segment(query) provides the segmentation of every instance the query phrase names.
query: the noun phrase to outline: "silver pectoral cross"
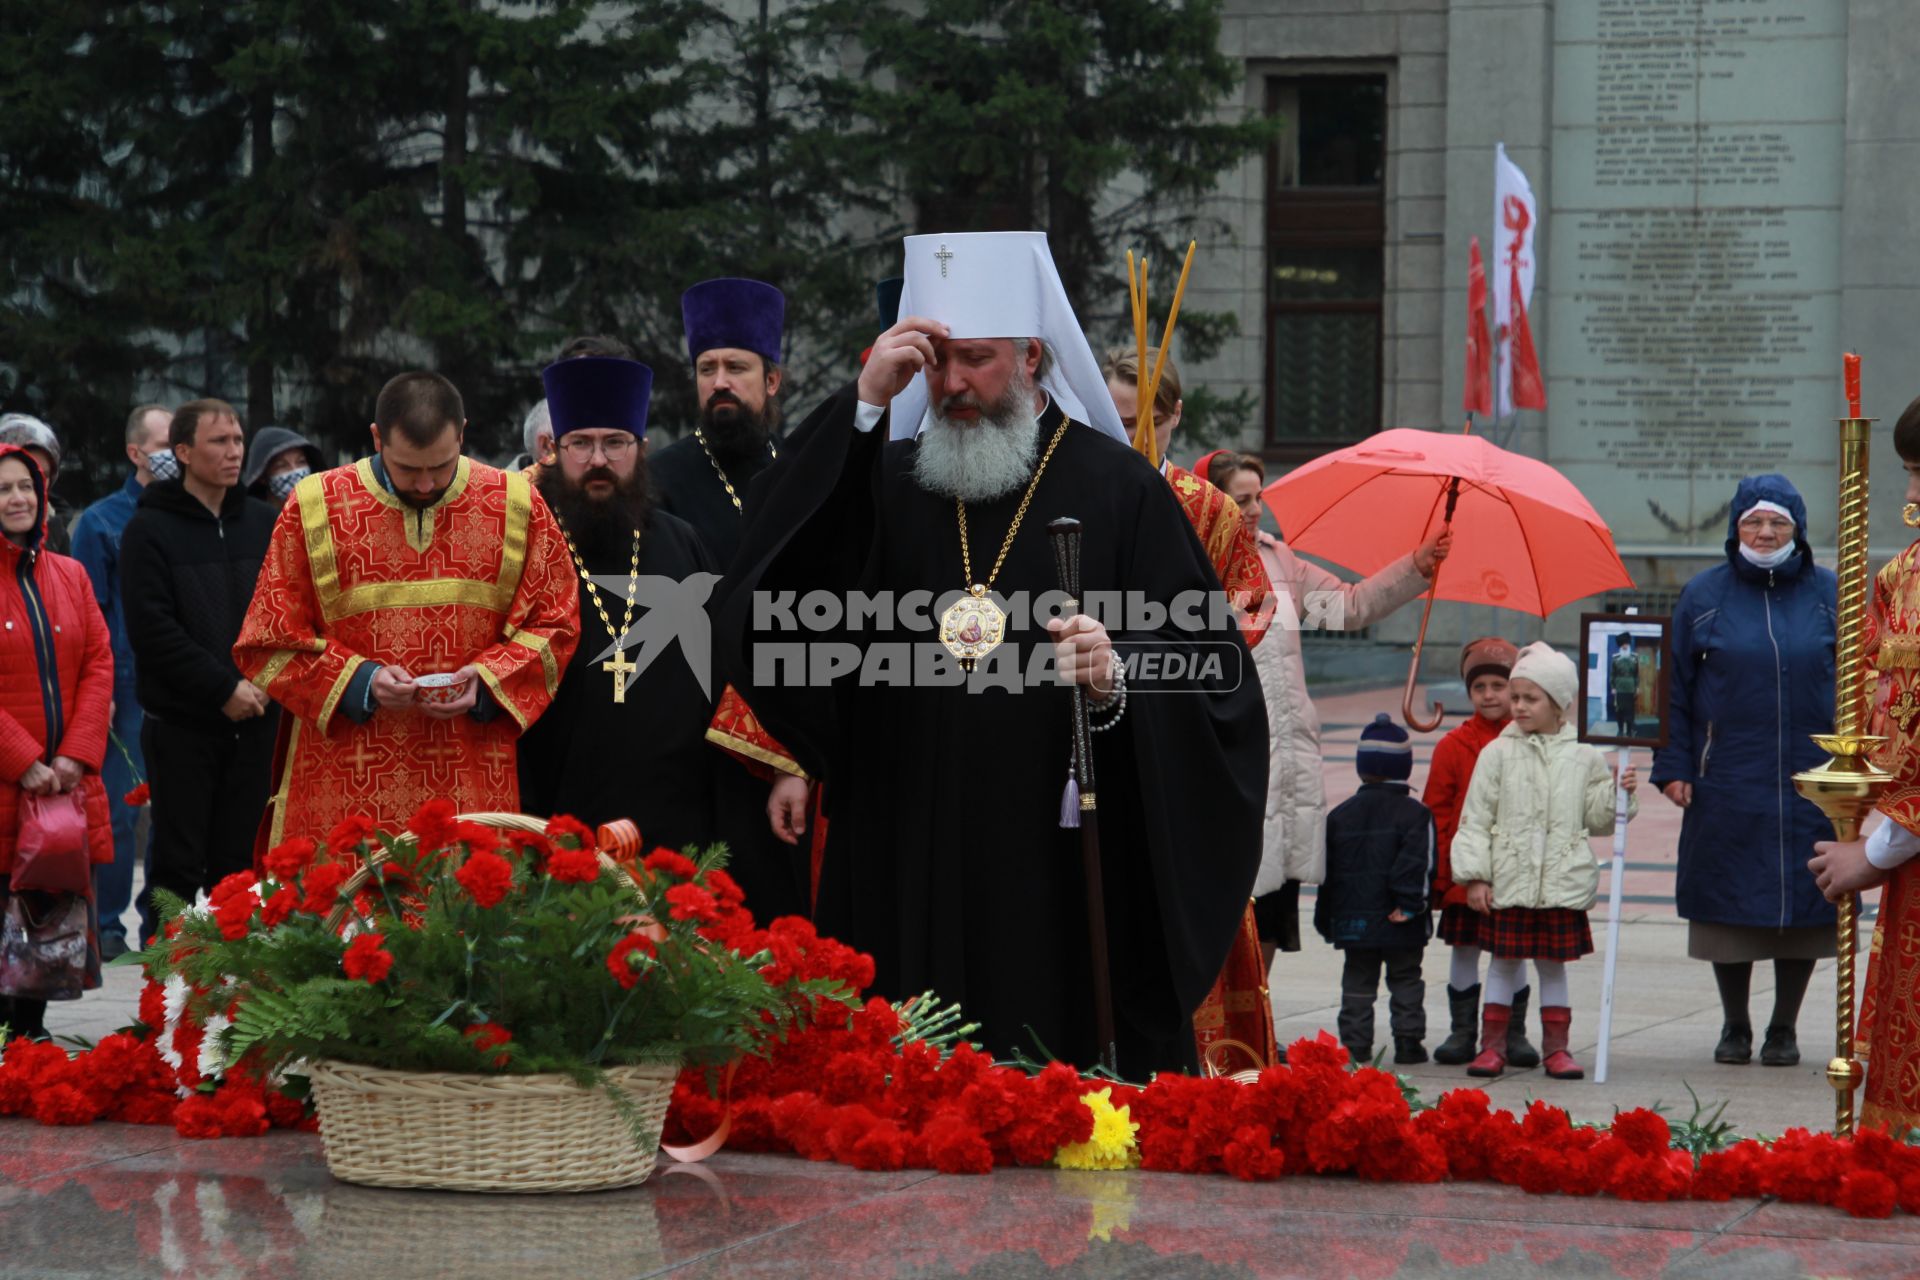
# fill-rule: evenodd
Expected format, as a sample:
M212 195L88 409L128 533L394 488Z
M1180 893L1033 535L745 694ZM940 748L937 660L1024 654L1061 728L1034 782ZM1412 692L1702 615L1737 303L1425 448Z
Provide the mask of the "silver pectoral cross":
M948 262L954 255L943 243L934 256L939 260L942 279L948 275Z

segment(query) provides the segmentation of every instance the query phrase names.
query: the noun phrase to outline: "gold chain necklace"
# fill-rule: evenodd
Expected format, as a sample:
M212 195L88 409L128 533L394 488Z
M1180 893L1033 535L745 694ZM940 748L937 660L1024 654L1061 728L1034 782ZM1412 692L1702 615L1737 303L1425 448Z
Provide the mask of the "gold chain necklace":
M638 670L637 665L626 660L624 643L631 626L637 588L641 533L634 530L631 564L621 627L616 631L605 609L596 586L570 534L562 527L563 537L581 578L585 582L589 597L615 645L612 659L601 664L603 670L614 676L613 701L617 704L625 702L626 676Z
M694 437L700 445L714 471L724 488L735 509L737 514L744 515L742 504L733 486L710 447L700 427L696 425L693 429ZM771 437L767 442L770 460L777 460L777 449Z
M1007 614L988 594L1010 550L1046 466L1072 421L1064 418L1051 439L1019 503L990 572L984 582L972 582L966 502L955 498L964 578L968 582L967 593L942 613L939 632L942 643L959 661L963 670L971 671L977 661L999 646L1005 637Z

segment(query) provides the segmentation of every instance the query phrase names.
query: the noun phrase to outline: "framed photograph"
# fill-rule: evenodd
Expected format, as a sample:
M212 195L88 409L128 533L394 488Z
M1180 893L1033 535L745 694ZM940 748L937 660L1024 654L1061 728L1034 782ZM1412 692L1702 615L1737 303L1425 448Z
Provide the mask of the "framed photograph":
M1580 701L1579 740L1601 747L1661 747L1667 744L1669 681L1669 617L1607 613L1582 614L1583 689Z

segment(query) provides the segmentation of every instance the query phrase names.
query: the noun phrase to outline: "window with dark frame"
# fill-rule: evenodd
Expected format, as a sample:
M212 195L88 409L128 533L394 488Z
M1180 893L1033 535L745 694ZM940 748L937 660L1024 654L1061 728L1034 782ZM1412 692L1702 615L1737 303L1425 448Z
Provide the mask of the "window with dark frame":
M1268 110L1281 119L1283 132L1269 156L1266 201L1266 445L1277 455L1309 456L1374 433L1380 425L1385 233L1384 200L1386 76L1374 74L1275 77L1268 80Z

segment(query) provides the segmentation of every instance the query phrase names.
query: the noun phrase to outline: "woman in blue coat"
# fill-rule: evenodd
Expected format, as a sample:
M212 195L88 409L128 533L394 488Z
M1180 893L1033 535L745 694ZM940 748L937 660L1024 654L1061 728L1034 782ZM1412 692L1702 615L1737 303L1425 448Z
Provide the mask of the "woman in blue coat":
M1793 788L1792 775L1825 759L1809 735L1830 732L1834 719L1837 576L1812 562L1804 501L1784 475L1766 474L1741 480L1730 511L1727 562L1699 573L1683 589L1672 621L1670 743L1655 754L1652 778L1668 799L1685 810L1678 854L1677 907L1689 924L1689 956L1713 963L1725 1017L1714 1061L1745 1064L1753 1055L1748 996L1754 960L1773 961L1776 995L1760 1058L1765 1065L1788 1066L1800 1061L1794 1025L1815 961L1836 954L1835 909L1817 889L1807 866L1815 841L1833 839L1830 823Z

